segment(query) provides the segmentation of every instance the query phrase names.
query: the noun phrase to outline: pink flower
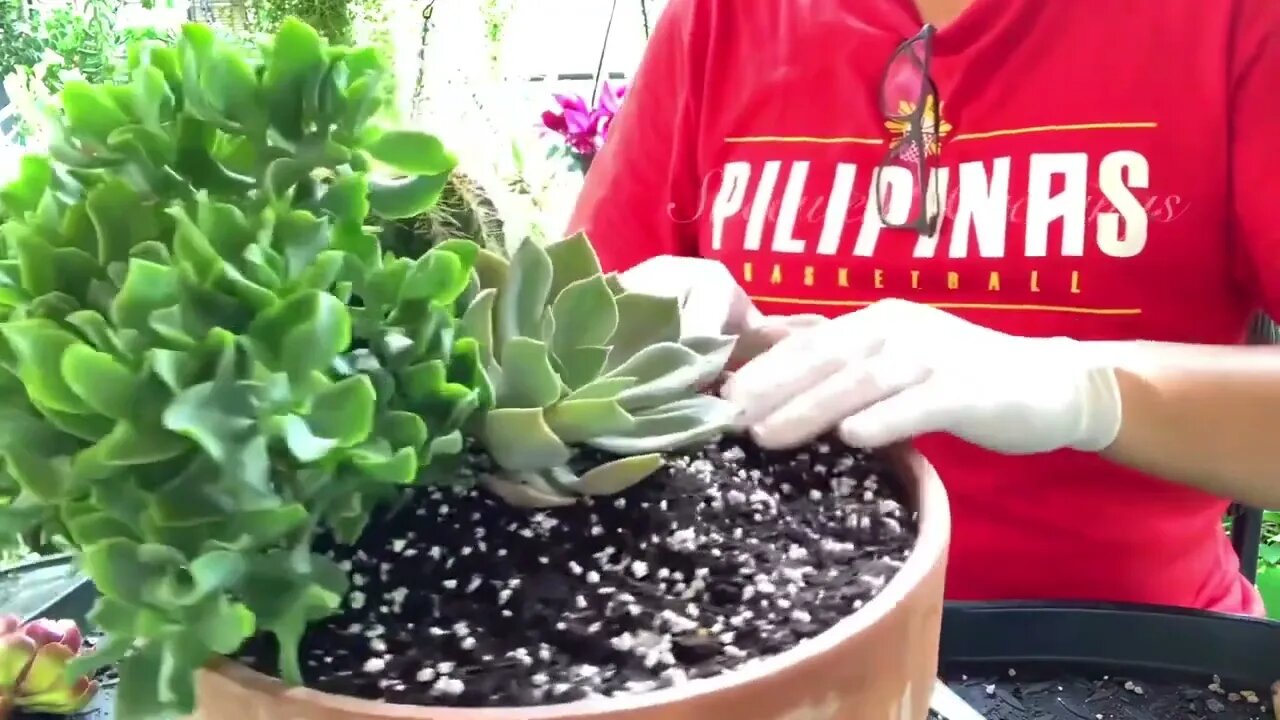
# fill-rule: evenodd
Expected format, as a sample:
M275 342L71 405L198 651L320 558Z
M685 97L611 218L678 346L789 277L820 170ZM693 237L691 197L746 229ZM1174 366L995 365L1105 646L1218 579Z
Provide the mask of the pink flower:
M625 86L605 82L602 86L599 98L594 107L580 95L553 94L557 109L545 111L542 115L542 125L547 132L560 136L565 151L579 163L588 162L601 149L606 139L610 125L619 109L626 90Z
M597 112L601 117L600 132L601 142L607 139L608 131L620 107L627 88L623 85L615 86L606 81L603 85L598 105Z

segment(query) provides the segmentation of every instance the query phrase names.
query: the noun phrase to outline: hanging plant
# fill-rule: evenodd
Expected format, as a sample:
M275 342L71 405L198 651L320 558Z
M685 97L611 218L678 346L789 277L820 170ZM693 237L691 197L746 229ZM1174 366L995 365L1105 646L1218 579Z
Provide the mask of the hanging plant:
M553 146L550 152L551 156L559 155L567 158L572 168L585 174L595 157L606 141L609 129L620 107L627 89L624 84L613 84L606 81L602 86L599 99L593 104L578 94L554 94L554 99L559 109L545 111L541 117L546 134L559 136L560 144Z
M258 22L261 30L270 32L275 30L287 17L296 17L316 29L319 34L332 44L349 44L353 41L355 14L351 3L346 0L257 0Z
M418 216L385 226L382 239L384 249L399 256L414 257L449 240L469 240L484 248L500 255L506 255L507 243L503 220L489 192L474 175L454 169L434 206Z

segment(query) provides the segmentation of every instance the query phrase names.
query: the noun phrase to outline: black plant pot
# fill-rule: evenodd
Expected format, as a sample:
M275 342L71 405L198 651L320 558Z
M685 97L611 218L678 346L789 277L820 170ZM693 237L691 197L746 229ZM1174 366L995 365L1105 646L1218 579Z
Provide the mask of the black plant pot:
M1053 719L1080 720L1117 717L1154 720L1272 718L1270 685L1280 678L1280 622L1195 611L1147 606L1097 604L957 603L948 605L944 614L941 653L942 674L953 687L991 720Z

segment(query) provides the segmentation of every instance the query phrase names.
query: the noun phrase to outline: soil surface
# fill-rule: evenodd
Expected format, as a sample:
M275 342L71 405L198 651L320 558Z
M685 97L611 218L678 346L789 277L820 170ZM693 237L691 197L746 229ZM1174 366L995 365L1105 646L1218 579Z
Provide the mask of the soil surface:
M733 437L688 456L671 458L663 470L620 495L547 511L516 510L480 490L420 489L392 516L375 518L358 547L331 549L330 554L352 570L354 584L342 614L309 628L302 652L307 685L327 692L407 704L466 706L524 706L647 691L712 675L785 650L824 631L875 596L902 565L916 539L915 520L887 466L873 456L825 440L799 452L766 452ZM274 674L274 649L264 640L247 647L243 658L259 670Z
M1195 678L1137 674L1121 676L1103 675L1089 676L1022 670L1015 670L1013 675L947 675L948 684L989 720L1274 720L1269 689L1264 687L1240 687L1216 677ZM939 717L931 713L931 720Z

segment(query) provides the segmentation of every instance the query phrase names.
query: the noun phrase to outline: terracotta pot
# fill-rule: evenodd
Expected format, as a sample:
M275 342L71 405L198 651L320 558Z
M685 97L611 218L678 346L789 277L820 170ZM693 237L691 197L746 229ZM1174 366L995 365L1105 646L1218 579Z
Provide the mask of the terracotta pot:
M327 694L303 688L292 688L237 663L223 662L202 672L198 682L198 711L192 720L714 720L924 720L937 667L945 568L950 536L950 517L946 493L933 467L915 451L901 447L891 453L909 482L920 516L920 535L915 549L901 570L870 603L823 634L781 654L720 676L640 696L528 708L435 708L381 703Z

